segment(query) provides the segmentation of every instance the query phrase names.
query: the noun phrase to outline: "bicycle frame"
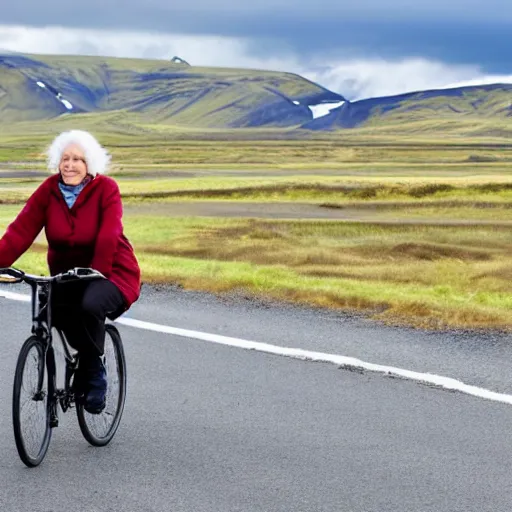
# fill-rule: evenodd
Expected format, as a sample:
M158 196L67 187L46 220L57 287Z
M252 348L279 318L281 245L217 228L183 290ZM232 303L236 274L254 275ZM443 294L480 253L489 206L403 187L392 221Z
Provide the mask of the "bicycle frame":
M126 393L126 364L122 341L119 333L115 326L106 324L104 334L109 336L111 347L109 354L113 378L108 386L113 385L111 398L105 397L104 407L99 412L87 410L86 401L81 399L86 391L80 386L75 386L73 378L79 368L80 353L74 350L59 325L52 326L52 295L55 291L54 284L62 282L105 278L102 274L92 269L79 267L50 277L30 275L14 268L0 269L0 282L18 283L23 281L31 286L32 323L31 334L25 341L20 351L16 367L13 390L13 423L16 446L21 459L28 467L34 467L40 464L46 455L51 438L52 429L59 424L59 404L63 413L75 405L80 429L85 439L93 446L105 446L111 441L117 430L124 408ZM24 421L22 412L24 404L31 400L44 402L42 409L40 405L35 406L36 416L42 416L42 436L26 434L22 426ZM64 379L63 388L57 388L57 368L52 334L54 327L62 343L64 362L63 367ZM24 387L26 364L33 349L37 354L38 365L32 386ZM96 421L94 415L102 413L106 407L105 414L100 422ZM21 397L23 391L28 392L29 398L23 401ZM31 444L26 444L27 438ZM28 428L32 427L29 421Z
M56 375L57 373L52 331L52 311L51 302L53 285L55 281L38 281L26 281L31 286L32 318L32 333L43 342L46 366L41 373L38 385L40 394L44 383L45 371L47 371L50 413L50 425L53 429L59 425L57 402L59 403L64 413L73 406L74 397L71 391L71 379L78 366L78 357L73 354L64 334L60 329L56 328L64 350L65 368L64 389L57 388Z
M23 281L30 285L31 289L32 319L31 333L43 342L45 363L38 382L38 389L33 400L44 400L44 395L42 390L44 382L45 372L47 370L50 413L50 426L53 428L58 426L58 411L57 404L59 403L64 413L74 405L75 398L71 388L71 380L78 366L78 357L72 354L71 348L64 334L61 329L56 328L64 350L65 363L65 377L63 389L58 389L56 381L56 366L52 332L52 295L53 285L58 282L74 281L82 279L92 279L105 278L102 274L91 269L76 268L52 277L44 277L27 274L16 268L0 269L0 275L9 276L8 282L14 283Z

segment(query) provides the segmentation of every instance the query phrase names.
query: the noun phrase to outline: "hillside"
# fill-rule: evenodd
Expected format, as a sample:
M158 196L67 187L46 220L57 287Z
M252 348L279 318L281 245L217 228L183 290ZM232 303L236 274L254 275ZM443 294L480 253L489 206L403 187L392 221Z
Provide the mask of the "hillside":
M4 132L27 134L77 126L74 116L80 116L80 126L102 131L153 137L162 134L181 134L185 137L254 138L325 138L354 135L366 140L372 137L394 139L398 136L457 140L462 137L477 140L509 139L512 135L512 126L509 121L512 110L512 84L498 84L423 91L351 102L339 95L296 74L261 70L195 67L177 56L169 60L129 59L103 57L26 55L0 52L0 126Z
M469 123L474 126L483 125L488 121L493 120L498 123L508 120L512 114L512 84L494 84L424 91L363 100L351 103L346 101L341 107L332 110L328 115L309 121L301 127L305 129L322 131L357 128L396 126L405 124L418 127L422 124L426 128L439 130L443 124L456 122L458 127L462 128Z
M11 54L0 54L0 124L54 119L66 114L122 112L135 116L141 123L164 124L181 126L226 129L246 127L291 127L300 125L312 120L315 105L345 101L342 97L297 75L268 71L195 67L175 57L171 61L70 56L51 56Z

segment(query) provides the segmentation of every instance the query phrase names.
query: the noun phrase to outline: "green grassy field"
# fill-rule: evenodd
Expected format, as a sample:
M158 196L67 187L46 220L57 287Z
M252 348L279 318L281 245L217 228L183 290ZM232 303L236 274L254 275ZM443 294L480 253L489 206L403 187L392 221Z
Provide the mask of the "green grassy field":
M509 329L512 324L512 177L508 169L512 147L488 144L403 143L367 145L328 140L303 142L292 141L214 142L188 141L180 145L149 139L138 144L111 134L115 164L113 175L117 177L125 201L125 231L137 250L146 283L174 283L189 288L219 292L235 291L254 296L361 312L382 321L432 328L452 327ZM1 179L7 169L33 169L44 166L39 143L34 139L20 145L20 139L3 137L0 147L3 163L0 167L0 226L3 230L42 178L25 174L19 178ZM214 201L228 208L261 205L253 218L194 215L194 207ZM45 272L45 242L43 236L16 265L31 271ZM265 218L270 204L293 209L296 219ZM322 213L322 219L300 218L304 204ZM186 201L189 205L188 215L173 214L176 203ZM239 162L241 157L252 160L250 164Z
M426 327L461 327L508 328L512 320L512 235L510 229L498 229L494 226L453 227L433 226L385 226L380 224L322 221L284 221L190 218L175 218L131 214L125 217L125 231L136 247L146 283L179 283L187 288L215 291L241 290L249 295L366 312L382 320ZM39 272L45 272L44 243L18 261L20 267ZM15 212L4 206L1 211L3 223Z

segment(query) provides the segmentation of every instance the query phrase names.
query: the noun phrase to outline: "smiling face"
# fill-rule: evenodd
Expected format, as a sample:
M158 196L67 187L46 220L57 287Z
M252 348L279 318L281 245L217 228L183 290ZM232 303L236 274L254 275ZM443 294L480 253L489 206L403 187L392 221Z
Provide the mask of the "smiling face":
M83 181L87 174L87 165L84 152L77 144L71 144L65 148L62 154L59 166L59 170L63 180L66 185L78 185Z

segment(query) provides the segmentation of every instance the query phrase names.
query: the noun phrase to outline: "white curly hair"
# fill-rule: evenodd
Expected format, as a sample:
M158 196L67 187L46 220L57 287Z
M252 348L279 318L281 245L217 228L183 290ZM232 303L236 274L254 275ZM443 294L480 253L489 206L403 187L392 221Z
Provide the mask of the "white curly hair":
M59 134L54 140L46 152L48 168L50 171L55 173L59 172L59 166L63 152L70 144L75 144L83 150L87 166L88 174L94 176L107 173L110 165L111 157L107 151L97 140L91 133L80 130L71 130Z

